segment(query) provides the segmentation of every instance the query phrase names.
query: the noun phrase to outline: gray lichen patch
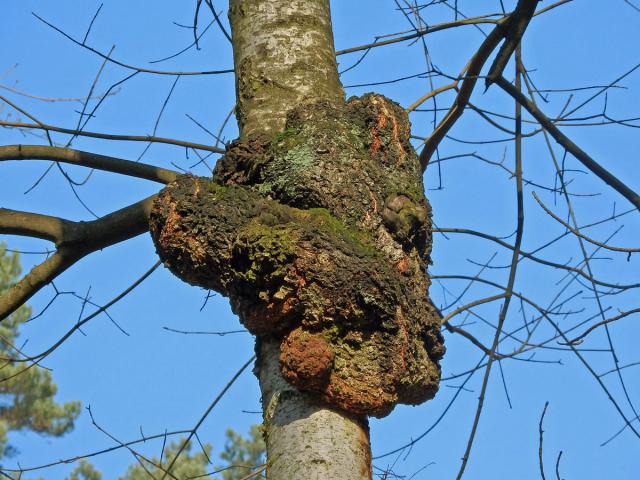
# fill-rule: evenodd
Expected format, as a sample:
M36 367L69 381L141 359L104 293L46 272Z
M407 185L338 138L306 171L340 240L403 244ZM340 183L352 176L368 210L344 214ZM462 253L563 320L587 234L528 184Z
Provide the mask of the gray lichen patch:
M379 95L369 95L340 104L325 102L306 104L288 113L285 129L269 138L253 137L232 143L216 168L213 179L184 176L166 187L159 196L151 216L151 232L159 254L167 266L184 281L226 294L243 324L258 337L278 338L281 343L281 371L285 379L300 389L316 392L325 402L347 411L384 417L398 403L420 404L437 392L440 374L438 362L444 352L438 317L427 296L430 281L426 273L431 247L430 207L424 197L419 162L409 142L409 122L401 107Z

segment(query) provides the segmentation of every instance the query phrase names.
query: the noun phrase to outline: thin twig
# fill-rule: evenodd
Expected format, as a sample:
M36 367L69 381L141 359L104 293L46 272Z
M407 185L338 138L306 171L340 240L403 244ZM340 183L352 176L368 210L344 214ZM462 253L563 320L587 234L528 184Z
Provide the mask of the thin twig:
M176 179L180 172L151 165L88 152L81 151L68 148L36 145L9 145L0 147L0 161L13 160L49 160L87 167L126 175L149 180L164 184L170 183Z
M546 480L544 469L543 456L543 434L544 432L543 427L543 423L544 419L549 403L550 402L546 401L539 421L539 441L538 456L538 460L541 478L542 480Z
M594 330L599 327L616 321L626 317L633 314L640 313L640 308L636 308L631 310L622 312L618 315L602 320L591 326L581 334L574 338L568 342L573 345L577 345L581 343L586 336Z
M147 73L161 75L208 75L217 74L234 73L234 69L195 71L163 71L143 68L127 64L114 59L103 53L75 39L59 28L44 19L35 13L31 12L33 16L77 45L89 51L114 64L130 70L132 70L143 73Z
M640 195L634 191L618 178L603 167L590 156L574 143L557 128L549 118L545 115L525 96L503 77L496 79L495 83L501 87L504 91L510 95L530 113L549 133L557 142L593 173L623 196L637 208L640 210Z
M256 356L252 356L235 374L215 398L208 407L184 441L165 471L165 473L160 480L165 480L168 471L170 472L187 445L196 433L199 428L210 413L224 395L233 384L247 368L251 364L254 362Z
M631 253L640 252L640 248L633 248L612 246L602 242L600 242L587 236L564 221L550 210L540 199L534 191L532 195L537 202L545 212L555 220L566 228L572 233L588 242L608 250L620 252Z
M156 137L148 135L121 135L84 131L59 127L42 123L38 124L32 124L21 122L0 121L0 126L31 129L39 129L47 131L51 131L74 135L110 140L123 141L137 141L161 143L214 152L215 153L225 153L224 149L212 146L162 137Z

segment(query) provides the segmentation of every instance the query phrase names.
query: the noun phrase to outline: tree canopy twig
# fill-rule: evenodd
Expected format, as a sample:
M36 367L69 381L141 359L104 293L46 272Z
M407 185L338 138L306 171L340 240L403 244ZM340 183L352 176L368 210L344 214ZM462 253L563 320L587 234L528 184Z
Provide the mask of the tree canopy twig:
M180 172L146 164L88 152L81 151L69 148L35 145L8 145L0 147L0 161L13 160L49 160L93 168L101 170L145 179L164 184L171 183Z

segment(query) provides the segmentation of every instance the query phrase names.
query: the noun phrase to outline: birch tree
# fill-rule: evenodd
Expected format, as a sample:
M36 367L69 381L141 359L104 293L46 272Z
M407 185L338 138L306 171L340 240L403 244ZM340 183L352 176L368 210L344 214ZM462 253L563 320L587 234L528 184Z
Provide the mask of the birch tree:
M587 244L630 258L637 248L615 246L584 234L574 215L564 161L553 153L559 148L637 217L640 197L631 186L569 137L561 126L586 120L575 116L576 106L554 117L544 113L521 52L530 25L572 2L568 0L543 5L536 0L519 0L500 12L466 18L459 13L458 2L395 3L412 24L412 30L347 50L335 52L329 0L229 0L229 33L212 2L197 0L193 24L194 44L198 48L198 20L206 9L232 44L236 95L234 111L240 136L223 147L151 135L120 135L89 131L85 125L113 89L103 92L92 112L87 108L94 88L85 99L76 129L45 123L7 97L0 97L22 120L4 119L1 126L44 133L45 145L20 144L0 146L1 160L47 160L64 172L63 165L75 165L148 180L164 185L157 193L93 221L75 221L27 211L0 209L0 233L38 238L53 243L55 250L0 297L0 318L5 318L84 257L144 233L151 236L160 262L184 282L228 297L232 310L256 341L255 373L260 383L267 462L254 473L274 480L306 478L368 479L373 477L368 418L388 416L398 404L418 405L436 396L440 385L445 332L466 339L483 357L472 370L481 376L476 410L470 414L471 428L456 475L462 478L470 458L492 372L508 359L527 357L531 351L559 344L586 366L628 431L639 438L634 404L616 358L615 371L623 394L614 396L577 347L590 332L637 313L638 308L627 308L612 316L605 315L600 296L637 291L638 283L600 280L592 271ZM512 167L474 154L461 155L505 169L513 180L514 239L463 228L434 227L423 178L424 170L438 168L448 158L441 153L455 126L470 113L509 135L513 146ZM337 56L425 38L436 31L467 27L485 28L480 43L457 75L445 74L427 59L429 78L448 79L405 107L376 92L346 99L338 70ZM559 325L555 315L569 315L555 299L545 308L517 288L521 262L527 260L580 281L596 297L600 314L569 327ZM524 248L526 189L533 185L567 201L565 219L535 195L541 209L578 241L583 260L576 265L546 259ZM435 234L480 237L507 250L506 277L498 284L480 275L492 262L480 265L480 274L430 276ZM198 176L167 168L71 148L71 141L84 137L180 146L204 159L207 154L219 155L211 176ZM523 140L534 135L544 138L556 169L553 188L539 185L523 174ZM187 76L223 74L229 70L169 71L134 66L89 46L86 37L78 39L43 18L36 17L79 47L134 74L168 75L178 80ZM458 279L495 288L494 292L463 303L435 301L428 292L433 283ZM483 339L453 319L495 302L499 307ZM196 436L200 421L167 461L139 458L163 478L180 478L173 465ZM471 101L483 91L500 92L514 107L514 113L497 114ZM105 312L120 296L81 320L46 351L19 360L35 366L96 315ZM424 137L413 132L408 114L432 104L433 126ZM422 11L437 3L447 4L456 15L449 23L428 25ZM504 327L519 303L525 326L514 330ZM603 113L601 121L637 129L637 120L613 120ZM608 85L594 87L598 98L616 86L619 79ZM544 478L542 447L543 417L540 421L540 471ZM543 340L534 337L543 322L549 328ZM64 146L53 140L54 134L71 138ZM505 341L516 341L509 351L503 348ZM609 338L609 351L615 358L616 350ZM512 125L503 127L498 119L507 119ZM589 321L583 333L573 331ZM527 320L525 309L535 312Z

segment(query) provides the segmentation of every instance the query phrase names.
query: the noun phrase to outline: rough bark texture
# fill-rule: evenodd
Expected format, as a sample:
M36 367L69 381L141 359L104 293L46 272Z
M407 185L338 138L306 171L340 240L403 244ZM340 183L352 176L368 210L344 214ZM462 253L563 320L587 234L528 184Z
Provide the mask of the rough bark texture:
M418 160L408 141L409 123L402 108L378 95L368 95L339 106L325 101L304 105L289 112L285 130L268 139L261 137L231 144L227 153L218 163L213 180L186 176L162 190L150 219L160 258L184 281L226 294L243 324L258 337L269 336L281 341L280 368L285 379L302 390L317 392L330 405L353 413L384 416L398 403L418 404L434 396L440 376L438 362L444 352L438 318L426 295L429 283L426 272L431 242L430 208L424 196Z
M437 316L427 297L429 282L426 272L431 246L430 208L424 197L419 162L409 143L409 122L403 109L381 96L370 95L345 102L336 67L328 0L230 0L229 15L233 36L237 99L236 112L241 134L218 162L213 179L183 176L160 193L151 216L151 232L160 256L172 271L185 281L226 294L243 324L257 336L256 372L261 384L267 452L267 475L270 480L321 479L370 479L372 475L367 415L386 416L398 402L416 404L434 396L440 376L438 361L444 352Z
M242 139L258 134L269 134L283 129L286 112L299 103L312 99L341 102L344 96L337 72L328 0L230 0L229 17L232 29L237 97L236 114ZM357 422L353 416L326 408L321 409L325 430L321 432L314 428L314 420L307 413L316 403L310 396L290 385L279 376L279 353L266 347L268 342L257 343L258 364L262 366L256 370L264 400L274 398L271 410L280 420L277 424L271 423L265 410L265 436L268 460L267 475L272 480L304 478L336 478L371 479L371 465L369 460L363 475L363 468L354 468L354 463L343 456L335 457L332 474L326 474L326 470L317 460L312 451L334 445L342 445L358 459L370 457L369 441L352 443L354 438L368 438L367 421L363 415ZM293 437L304 440L305 449L295 449L291 444ZM298 475L292 475L290 469L303 464L307 469ZM288 449L295 450L295 455L280 458L277 453ZM340 424L343 428L331 428Z

